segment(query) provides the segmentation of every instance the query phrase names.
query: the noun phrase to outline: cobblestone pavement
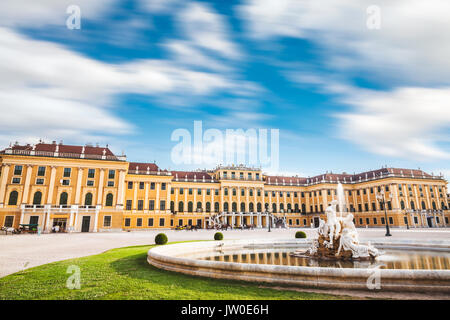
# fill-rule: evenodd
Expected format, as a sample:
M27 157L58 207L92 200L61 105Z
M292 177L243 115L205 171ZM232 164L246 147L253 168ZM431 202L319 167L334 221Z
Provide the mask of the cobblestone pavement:
M170 241L197 240L213 240L214 230L185 231L165 230L153 230L151 231L114 232L91 233L49 234L0 235L0 277L28 268L56 261L97 254L114 248L137 245L153 244L155 235L160 232L165 232ZM301 230L306 232L308 238L316 236L316 229L292 228L294 229L274 229L269 233L267 229L253 230L235 230L223 231L224 239L293 239L296 231ZM450 240L450 228L444 229L415 229L411 230L401 229L392 229L390 239L407 239L416 240L420 239L431 240ZM360 239L384 239L385 229L359 229Z

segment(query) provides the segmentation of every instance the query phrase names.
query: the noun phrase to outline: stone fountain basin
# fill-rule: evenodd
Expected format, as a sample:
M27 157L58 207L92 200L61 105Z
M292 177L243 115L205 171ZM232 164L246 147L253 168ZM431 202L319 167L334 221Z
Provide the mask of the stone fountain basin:
M312 240L306 239L284 240L262 240L243 240L209 241L182 243L154 247L148 251L147 260L149 264L161 269L191 275L221 279L227 279L266 283L304 288L331 289L346 289L372 291L415 292L430 292L450 294L450 270L429 270L354 268L338 268L268 265L218 261L198 260L194 256L223 251L240 251L248 249L292 249L292 251L309 248ZM385 241L374 240L370 242L379 249L440 251L450 252L450 241L423 241L419 242L389 239ZM374 277L376 272L380 280L380 289L369 289L368 282L369 277Z

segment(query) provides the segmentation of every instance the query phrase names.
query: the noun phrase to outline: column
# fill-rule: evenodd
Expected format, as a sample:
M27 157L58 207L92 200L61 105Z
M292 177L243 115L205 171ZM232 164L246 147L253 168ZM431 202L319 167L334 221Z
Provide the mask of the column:
M52 204L54 188L55 188L56 167L57 166L52 166L51 169L51 173L49 187L48 191L47 204L50 205Z
M250 190L249 188L245 188L245 192L246 200L245 208L246 212L249 212L250 211L249 206L249 194ZM256 195L256 191L255 189L255 193ZM256 205L255 203L254 205Z
M103 206L103 196L104 178L105 171L104 169L100 169L100 173L98 189L97 205Z
M98 223L98 218L99 210L98 206L95 211L94 224L93 232L97 232L98 231L97 227Z
M206 211L206 189L202 189L202 208L205 213Z
M220 211L223 212L224 210L224 189L225 188L221 187L221 198L220 207Z
M1 178L0 187L0 208L4 206L4 200L7 182L7 181L9 174L10 165L8 164L3 164L2 174Z
M149 182L145 182L145 189L144 193L145 191L144 202L144 210L147 211L149 210Z
M78 173L76 189L75 200L75 205L79 205L81 204L80 200L81 194L81 189L83 172L83 168L79 167L78 169Z
M158 213L160 209L160 187L161 183L159 182L157 182L156 185L156 198L155 203L156 201L155 206L156 212Z
M124 196L124 192L125 192L124 188L125 178L125 170L119 170L119 178L118 189L117 202L117 206L119 207L123 207L124 205L124 200L123 202Z
M31 165L27 165L27 169L25 181L24 189L22 197L22 204L28 204L28 197L30 186L31 177L33 166Z
M166 184L166 190L167 194L166 205L166 210L170 211L171 195L171 184L167 183ZM174 202L174 210L176 204Z
M132 210L137 210L137 195L138 187L135 181L133 181L133 197Z

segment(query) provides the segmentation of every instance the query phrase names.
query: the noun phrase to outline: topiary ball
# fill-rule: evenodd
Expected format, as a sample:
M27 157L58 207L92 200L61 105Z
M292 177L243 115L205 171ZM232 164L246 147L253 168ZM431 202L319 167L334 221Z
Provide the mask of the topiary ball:
M217 240L223 240L224 237L222 233L220 232L216 232L214 236L214 239Z
M295 235L295 238L305 238L307 237L305 232L301 231L297 231Z
M167 244L168 240L167 236L163 233L160 233L156 235L155 239L155 243L159 245Z

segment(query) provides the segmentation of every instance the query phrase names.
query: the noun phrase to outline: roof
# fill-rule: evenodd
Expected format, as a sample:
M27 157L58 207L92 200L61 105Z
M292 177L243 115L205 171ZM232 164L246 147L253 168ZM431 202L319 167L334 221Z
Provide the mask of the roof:
M185 179L192 180L195 178L197 180L208 180L208 181L212 180L212 176L209 173L200 171L171 171L172 176L181 180L181 179Z
M159 170L159 167L154 163L144 163L134 162L130 162L129 165L129 170L136 171L134 170L145 171L152 171L154 172Z

